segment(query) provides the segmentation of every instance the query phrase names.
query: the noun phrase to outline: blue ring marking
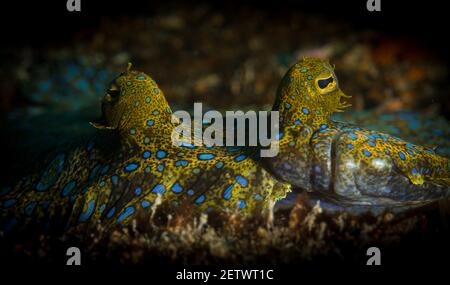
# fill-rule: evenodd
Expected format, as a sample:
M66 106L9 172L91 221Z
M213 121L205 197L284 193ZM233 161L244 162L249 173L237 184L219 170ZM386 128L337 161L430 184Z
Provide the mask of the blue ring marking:
M188 165L188 161L186 160L177 160L175 163L176 166L180 166L184 167Z
M406 152L412 156L415 156L415 154L412 150L408 149L406 149Z
M413 175L414 175L418 174L418 170L415 168L414 167L411 171Z
M325 129L329 127L328 126L327 124L321 124L320 127L321 129Z
M372 155L371 152L365 149L363 149L362 152L365 156L370 157Z
M166 156L166 152L163 150L158 150L156 153L156 157L159 159L161 159L165 157Z
M213 159L216 155L212 153L201 153L197 155L198 159L203 160L209 160Z
M134 163L130 163L124 167L124 169L126 172L130 172L134 171L139 167L139 163L133 162Z
M246 207L246 203L245 200L240 200L239 203L239 209L242 209Z
M224 165L225 164L221 161L218 161L215 165L215 166L217 169L221 169Z
M179 183L177 182L173 184L171 188L171 191L175 193L180 193L184 190L183 189Z
M65 153L64 155L63 153L56 156L47 167L44 172L36 186L36 190L39 192L43 192L47 190L56 182L63 169L65 161ZM57 167L56 172L49 177L49 173L54 167Z
M117 219L117 222L121 222L128 217L133 214L134 214L135 210L133 206L130 206L128 207L121 213Z
M130 134L134 135L135 133L136 135L136 129L135 128L131 128L130 130Z
M182 147L183 147L191 149L195 149L195 145L185 142L183 142L179 145Z
M151 169L148 165L144 170L145 173L150 173Z
M160 114L159 110L155 110L151 113L154 115L159 115Z
M285 104L285 108L288 109L292 108L291 107L291 104L290 104L286 102Z
M295 120L294 123L294 125L298 125L302 124L302 121L300 120Z
M16 205L17 200L13 198L9 199L3 202L3 207L6 208L12 207L15 203Z
M100 213L103 213L106 207L106 204L102 204L99 209Z
M150 103L151 101L151 97L149 96L147 96L145 100L147 102L145 103Z
M88 202L88 206L85 212L81 213L80 217L79 218L79 222L83 222L89 219L89 218L92 214L94 212L95 206L95 200L91 200Z
M150 142L150 138L149 137L145 137L144 140L144 144L148 144Z
M35 201L31 201L33 202L28 203L24 210L24 212L27 216L31 216L34 210L37 205L37 202Z
M203 194L201 195L195 200L195 204L198 205L204 202L206 198L207 197Z
M146 208L147 208L151 205L150 201L146 200L143 200L141 203L141 207L145 209Z
M146 159L150 157L151 156L151 152L147 150L143 152L142 157Z
M191 189L190 188L187 192L188 195L191 196L194 194L194 191Z
M235 160L233 161L240 162L246 159L248 157L244 154L241 154L237 156L233 159Z
M103 181L100 181L99 185L101 186L99 187L104 187L106 183L104 183L106 182L102 180Z
M183 152L179 152L175 155L178 157L180 157L184 156L184 153Z
M101 166L101 164L99 163L95 165L93 169L92 167L92 169L89 176L89 180L93 180L97 175L100 170Z
M369 140L368 143L371 147L374 147L376 145L374 141Z
M145 76L143 75L138 75L136 78L139 80L144 80L145 78Z
M165 167L164 163L160 163L159 165L158 163L157 169L160 173L161 172L163 171Z
M248 184L248 182L246 178L240 175L237 175L236 178L236 180L241 186L246 187Z
M231 198L232 191L234 186L234 184L232 184L228 186L225 190L223 194L223 198L226 200L230 200Z
M113 175L112 177L111 175L111 182L113 185L117 185L118 183L119 177L117 175Z
M311 113L310 112L308 108L304 107L302 109L302 113L307 114Z
M346 136L352 140L357 140L358 137L353 133L350 133Z
M386 148L385 153L388 155L390 155L390 151L387 149Z
M263 199L263 197L259 194L255 194L253 197L255 201L262 201Z
M102 169L101 172L101 174L105 174L109 171L110 167L110 165L109 164L105 164Z
M110 218L114 215L115 211L115 207L114 207L110 209L107 214L107 217Z
M159 94L159 92L158 88L154 88L153 91L155 94Z
M151 192L158 194L159 194L163 195L165 191L165 186L161 184L156 184L153 188Z
M61 192L61 196L64 197L66 197L72 192L76 185L77 184L76 181L72 180L67 183L66 184L63 188Z
M138 186L138 188L137 186L134 190L134 194L137 196L141 195L142 191L142 188Z
M348 150L349 149L353 149L354 145L350 143L348 144L347 145Z
M398 152L399 157L403 160L407 159L406 158L405 154L404 153L400 151L401 152Z
M154 121L150 119L148 121L147 119L146 125L149 126L153 126L154 125Z

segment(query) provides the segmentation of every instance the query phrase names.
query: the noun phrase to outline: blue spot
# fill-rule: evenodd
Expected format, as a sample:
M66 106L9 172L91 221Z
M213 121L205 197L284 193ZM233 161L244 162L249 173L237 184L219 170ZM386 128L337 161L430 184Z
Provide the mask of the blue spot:
M406 158L405 154L402 152L398 152L399 157L403 160L407 159Z
M191 196L194 194L194 191L191 189L190 188L187 192L188 195Z
M145 137L144 140L144 144L148 144L150 142L150 138L149 137Z
M130 134L134 135L135 133L136 135L136 129L135 128L131 128L130 130Z
M234 158L234 161L239 162L244 160L248 157L244 154L241 154L237 156Z
M214 158L215 156L215 154L211 153L201 153L199 154L198 155L198 159L203 160L210 160Z
M154 122L154 121L150 119L149 120L148 119L146 123L147 125L148 126L153 126Z
M227 200L230 200L231 198L231 193L233 188L233 184L232 184L230 185L226 188L226 189L223 194L223 198Z
M76 185L76 181L72 180L73 181L69 181L63 188L61 192L62 197L66 197L72 192Z
M176 166L180 166L184 167L188 165L188 161L186 160L177 160L175 164Z
M103 181L100 181L99 185L101 186L99 187L104 187L105 185L105 181L101 180Z
M121 213L117 219L117 222L121 222L128 217L134 213L135 211L134 207L130 206L128 207Z
M375 142L370 140L369 139L368 144L372 147L376 146L375 145Z
M115 207L114 207L110 209L107 214L107 217L110 218L114 215L115 211Z
M412 156L415 156L415 154L412 150L408 149L406 149L406 152Z
M216 168L219 169L223 167L224 165L225 164L221 161L218 161L215 165Z
M390 151L386 149L385 152L387 155L390 155Z
M239 209L242 209L246 207L246 202L244 200L240 200L239 203Z
M322 129L326 129L328 127L327 124L321 124L320 127Z
M353 140L357 140L358 137L354 134L352 133L350 133L346 136L349 138Z
M146 208L147 208L152 204L147 200L143 200L141 203L141 207L145 209Z
M279 140L283 138L284 134L283 132L280 132L276 134L275 137L276 140Z
M82 222L86 221L91 215L93 212L95 208L95 201L93 200L91 200L88 202L88 206L85 212L82 213L79 218L79 221Z
M127 167L126 165L124 169L126 172L130 172L134 171L139 167L139 163L131 163L127 165Z
M145 100L147 102L145 103L150 103L151 101L151 97L149 96L147 96Z
M349 149L353 149L354 145L350 143L351 144L347 144L347 148Z
M309 114L309 112L310 112L308 108L304 107L303 106L302 111L304 114Z
M371 156L371 152L365 149L363 149L362 152L365 156L370 157Z
M118 183L118 179L119 179L117 175L113 175L111 178L111 181L113 185L117 185Z
M295 120L294 123L296 125L298 125L302 124L301 120Z
M158 88L154 88L153 91L155 94L158 94L159 92Z
M135 195L137 196L141 195L142 191L142 188L140 187L136 187L134 191Z
M195 149L195 145L185 142L183 142L179 145L182 147L183 147L191 149Z
M33 201L29 203L28 203L24 210L24 211L27 216L31 216L34 210L37 205L37 202Z
M156 157L159 159L161 159L165 157L166 156L166 152L163 150L158 150L156 154Z
M157 169L160 173L161 172L163 171L165 166L164 163L160 163L159 165L158 163Z
M138 80L144 80L145 78L145 76L144 75L140 75L136 77Z
M145 173L150 173L151 169L148 165L144 170Z
M286 109L290 109L291 108L291 104L287 103L285 103L285 107Z
M62 172L65 160L65 155L63 154L59 154L59 155L55 157L45 170L39 182L37 183L36 188L37 191L41 192L45 191L56 182L61 172Z
M180 193L184 190L183 189L179 183L177 181L171 188L172 192L176 193Z
M236 178L236 180L241 186L246 187L248 184L248 182L246 178L240 175L237 175Z
M149 158L151 156L151 152L146 150L147 151L144 151L142 156L144 156L142 157L146 159Z
M0 197L5 195L11 191L13 189L10 187L7 187L3 188L0 192Z
M106 207L106 204L102 204L99 209L100 213L103 213Z
M412 169L412 174L416 175L417 173L418 175L418 170L415 168Z
M158 194L162 194L160 195L164 194L165 190L165 186L161 184L157 184L153 187L152 192Z
M258 201L262 201L263 199L263 198L260 194L256 194L253 196L254 200Z
M89 180L93 180L97 175L101 167L101 164L96 164L92 169L89 176Z
M4 208L8 208L14 205L17 201L16 199L12 198L13 199L9 199L3 202L3 206Z
M206 197L204 197L206 196L202 194L202 195L198 197L195 201L195 204L199 205L200 204L204 202Z

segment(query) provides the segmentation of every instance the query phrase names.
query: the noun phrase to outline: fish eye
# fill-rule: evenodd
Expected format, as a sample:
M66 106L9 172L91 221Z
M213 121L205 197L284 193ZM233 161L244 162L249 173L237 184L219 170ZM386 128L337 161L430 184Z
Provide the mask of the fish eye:
M320 89L324 89L328 87L328 86L334 82L334 79L331 75L329 78L323 79L319 79L317 82L318 85Z

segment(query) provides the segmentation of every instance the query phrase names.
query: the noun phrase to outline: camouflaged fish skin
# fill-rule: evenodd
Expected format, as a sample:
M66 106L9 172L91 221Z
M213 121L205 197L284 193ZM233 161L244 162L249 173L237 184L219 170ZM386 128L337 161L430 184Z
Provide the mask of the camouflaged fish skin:
M264 159L264 163L278 178L304 190L321 192L326 196L341 203L379 205L402 205L426 202L449 196L450 190L450 166L448 158L437 155L433 149L413 144L387 134L369 130L348 124L332 121L329 116L335 112L342 112L351 105L341 99L350 97L342 92L332 66L327 61L313 58L304 58L292 67L283 78L277 92L277 97L273 109L280 111L280 133L279 140L280 152L277 157Z

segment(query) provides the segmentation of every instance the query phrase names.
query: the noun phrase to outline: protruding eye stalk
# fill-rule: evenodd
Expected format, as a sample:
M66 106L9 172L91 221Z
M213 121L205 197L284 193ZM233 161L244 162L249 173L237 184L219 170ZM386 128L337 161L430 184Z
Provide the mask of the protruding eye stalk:
M336 78L332 75L328 75L323 77L318 77L316 80L316 87L320 94L326 94L335 90L336 90L337 86L337 82Z

